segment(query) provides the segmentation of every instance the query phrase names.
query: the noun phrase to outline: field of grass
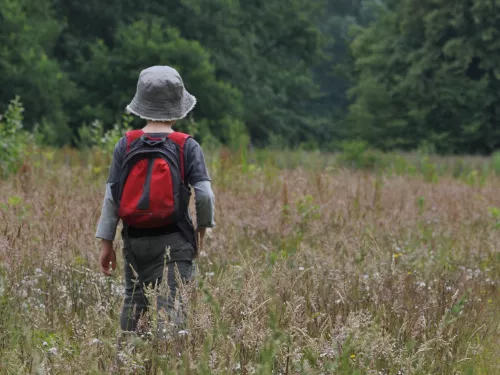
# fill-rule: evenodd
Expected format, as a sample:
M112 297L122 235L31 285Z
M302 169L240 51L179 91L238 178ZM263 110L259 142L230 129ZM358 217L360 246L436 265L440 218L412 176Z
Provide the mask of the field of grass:
M105 278L98 273L98 242L93 238L104 190L107 166L100 154L88 155L69 151L39 152L31 164L0 184L0 374L439 374L500 374L500 179L493 174L474 180L453 177L453 172L427 175L427 169L405 173L372 172L339 168L317 155L292 155L272 159L271 154L243 157L225 152L213 153L209 163L217 200L217 227L207 240L205 251L197 261L198 272L195 281L183 291L189 303L188 327L167 342L160 342L153 336L129 338L117 349L118 323L122 294L122 263L113 278Z

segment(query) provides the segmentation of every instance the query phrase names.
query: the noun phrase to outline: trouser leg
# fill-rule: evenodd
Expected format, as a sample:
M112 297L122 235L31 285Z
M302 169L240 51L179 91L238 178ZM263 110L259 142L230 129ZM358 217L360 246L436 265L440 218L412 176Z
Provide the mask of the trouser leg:
M167 288L160 288L157 298L157 304L160 315L160 317L165 314L167 315L170 322L176 327L182 326L185 321L186 315L186 302L183 298L182 287L190 281L192 275L193 263L190 261L180 261L178 262L173 262L168 264L165 276L167 279Z
M122 331L136 331L140 317L146 312L150 305L146 295L144 286L154 288L157 304L160 333L166 328L164 322L165 315L175 326L179 326L185 321L185 310L180 291L182 285L188 283L193 273L193 264L192 260L194 253L192 246L179 235L175 234L148 238L132 239L125 243L124 253L125 257L125 297L120 320ZM130 263L139 275L140 283L135 278ZM165 256L167 247L169 251L169 260ZM165 278L168 285L161 285ZM133 262L129 261L129 255L133 256Z

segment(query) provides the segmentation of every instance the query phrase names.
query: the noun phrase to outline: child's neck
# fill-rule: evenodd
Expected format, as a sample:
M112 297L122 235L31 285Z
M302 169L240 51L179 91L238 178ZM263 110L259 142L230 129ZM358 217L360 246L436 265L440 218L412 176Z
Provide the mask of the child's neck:
M168 133L173 132L172 127L175 123L175 121L169 122L153 122L149 121L143 129L144 132L149 133Z

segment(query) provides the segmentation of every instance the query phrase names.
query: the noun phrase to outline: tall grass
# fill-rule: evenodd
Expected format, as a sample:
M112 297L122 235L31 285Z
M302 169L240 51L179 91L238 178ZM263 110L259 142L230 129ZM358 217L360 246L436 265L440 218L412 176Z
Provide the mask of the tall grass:
M229 152L212 153L209 162L217 200L217 227L207 240L205 251L197 261L198 273L194 283L184 289L189 311L187 327L162 343L153 336L125 338L118 347L118 318L123 290L121 264L114 277L107 280L97 272L98 244L93 237L103 193L108 155L67 150L55 152L39 151L27 165L0 186L0 374L10 374L346 374L500 374L500 301L498 290L500 279L499 228L500 208L499 179L491 173L479 185L443 172L434 180L432 172L394 173L387 169L374 173L363 170L344 169L319 155L292 153L285 157L265 151L243 156Z

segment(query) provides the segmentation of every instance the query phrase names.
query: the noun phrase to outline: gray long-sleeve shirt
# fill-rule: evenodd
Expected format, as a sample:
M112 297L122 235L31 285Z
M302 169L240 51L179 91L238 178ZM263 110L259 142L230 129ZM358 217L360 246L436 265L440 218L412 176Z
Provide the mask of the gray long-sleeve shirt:
M211 184L203 153L198 143L194 139L189 138L186 143L184 149L185 163L185 171L188 183L192 186L195 192L195 199L197 227L214 227L215 198L211 188ZM126 138L124 137L115 146L114 153L106 188L101 214L96 233L97 238L108 240L114 240L119 220L118 213L118 205L114 200L111 191L112 186L118 183L120 175L121 166L126 152ZM161 138L167 135L164 133L153 133L149 136Z

